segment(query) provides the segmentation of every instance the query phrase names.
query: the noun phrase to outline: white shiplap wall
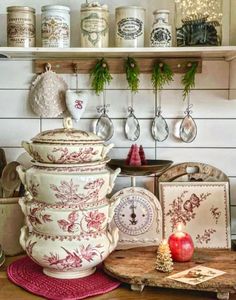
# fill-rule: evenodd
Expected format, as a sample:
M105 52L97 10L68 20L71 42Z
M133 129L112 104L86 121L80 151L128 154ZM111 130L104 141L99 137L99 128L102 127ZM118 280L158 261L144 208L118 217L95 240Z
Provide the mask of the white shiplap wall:
M231 187L232 234L236 236L236 168L234 163L236 159L236 101L228 101L229 83L229 63L224 61L203 61L203 73L197 75L195 89L192 93L193 113L198 129L198 136L192 144L185 144L175 139L173 135L181 118L183 118L186 105L182 100L181 93L180 75L176 75L174 81L163 91L163 115L167 118L170 129L170 137L164 143L156 143L152 138L150 132L151 121L154 116L155 108L154 98L149 75L141 75L140 92L134 97L134 107L136 115L140 119L141 135L137 143L144 146L148 158L172 159L176 163L187 161L196 161L211 164L221 169L230 177ZM62 123L61 119L40 119L34 115L29 106L27 100L30 84L35 75L32 71L32 62L26 60L12 61L0 61L0 146L6 150L8 160L14 160L23 151L20 146L22 140L28 140L42 130L61 127ZM116 147L112 152L112 157L122 158L126 156L131 142L125 139L123 131L124 120L127 115L127 109L130 100L124 75L115 75L113 80L107 91L107 101L110 105L109 114L115 125L115 134L111 141L115 143ZM101 104L101 97L96 96L90 91L91 98L81 121L74 126L86 130L91 130L95 120L98 116L96 112L96 106ZM1 27L0 44L4 46L6 42L5 27L5 12L6 6L15 5L30 5L37 8L38 13L41 5L50 3L46 1L25 1L21 0L13 1L0 1L0 23ZM79 13L80 1L49 1L53 3L70 5L73 11L72 15L74 19L72 29L72 46L78 46L78 19L74 16ZM154 8L166 8L165 1L160 1L157 6L155 1L145 1L146 8L149 15ZM89 77L82 74L79 78L80 89L89 89ZM138 184L152 188L152 178L138 178ZM63 75L70 88L75 89L75 77L71 75ZM129 185L129 179L121 177L117 180L116 189ZM109 1L111 8L111 15L114 15L114 7L128 3L121 1ZM144 1L134 1L130 0L129 4L143 5ZM173 6L169 0L168 8L173 11Z

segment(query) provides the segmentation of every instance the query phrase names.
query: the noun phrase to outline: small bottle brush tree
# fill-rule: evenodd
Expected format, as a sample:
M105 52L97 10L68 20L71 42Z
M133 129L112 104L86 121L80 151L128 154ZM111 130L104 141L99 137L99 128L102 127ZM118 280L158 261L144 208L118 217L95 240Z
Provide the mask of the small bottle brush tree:
M171 256L171 252L167 241L165 240L163 240L159 246L157 252L156 265L156 269L161 272L165 272L167 273L172 272L173 268L173 261Z
M142 166L143 165L146 165L147 163L144 150L142 145L140 145L139 149L139 153L141 161Z
M141 161L139 153L139 149L136 143L133 148L133 150L131 154L130 161L129 165L137 166L141 166Z

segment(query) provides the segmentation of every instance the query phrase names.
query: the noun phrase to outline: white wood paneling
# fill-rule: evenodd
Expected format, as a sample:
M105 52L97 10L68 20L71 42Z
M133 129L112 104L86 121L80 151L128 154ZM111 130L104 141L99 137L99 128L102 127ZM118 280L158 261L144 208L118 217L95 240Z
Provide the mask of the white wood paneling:
M21 146L21 141L24 140L28 140L37 134L40 130L40 124L39 120L35 119L0 119L0 129L1 127L0 143L1 147L17 147Z

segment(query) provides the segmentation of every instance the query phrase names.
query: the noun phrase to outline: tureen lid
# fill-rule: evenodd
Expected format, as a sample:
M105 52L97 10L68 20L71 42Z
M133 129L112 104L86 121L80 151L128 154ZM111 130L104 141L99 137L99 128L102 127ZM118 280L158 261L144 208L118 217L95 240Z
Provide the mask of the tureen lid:
M60 144L65 143L79 143L77 144L86 143L103 143L103 140L102 140L95 134L91 132L84 131L73 128L72 127L72 119L70 118L65 118L63 122L64 128L62 128L51 130L44 131L40 133L30 140L34 141L32 142L45 143L56 143Z

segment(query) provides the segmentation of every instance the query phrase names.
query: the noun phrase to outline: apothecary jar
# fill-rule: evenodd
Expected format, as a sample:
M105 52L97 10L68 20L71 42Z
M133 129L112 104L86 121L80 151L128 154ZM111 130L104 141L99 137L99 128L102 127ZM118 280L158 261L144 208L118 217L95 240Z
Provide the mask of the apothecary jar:
M176 9L175 16L176 34L177 46L216 46L221 45L222 35L222 0L175 0L175 5Z

